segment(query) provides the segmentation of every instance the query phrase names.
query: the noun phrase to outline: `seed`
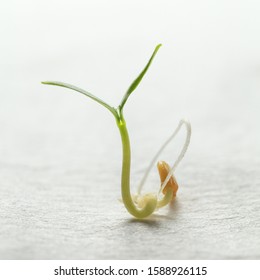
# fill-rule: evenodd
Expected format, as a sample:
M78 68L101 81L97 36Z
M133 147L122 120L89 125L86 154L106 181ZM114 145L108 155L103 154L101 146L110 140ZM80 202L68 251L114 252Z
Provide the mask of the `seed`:
M171 169L169 165L164 161L159 161L157 164L157 168L160 176L161 183L162 185ZM174 176L171 176L169 180L163 190L162 189L163 194L167 194L166 193L168 189L172 189L173 191L173 198L175 197L178 189L178 185Z

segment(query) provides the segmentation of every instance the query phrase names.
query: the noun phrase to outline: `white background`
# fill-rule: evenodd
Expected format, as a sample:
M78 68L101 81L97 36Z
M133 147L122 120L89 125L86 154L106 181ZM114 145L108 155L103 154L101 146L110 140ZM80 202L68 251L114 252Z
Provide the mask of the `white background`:
M109 258L136 259L201 259L260 259L259 188L259 149L260 29L260 6L259 1L89 1L10 1L1 3L0 20L1 45L0 51L0 259L105 259ZM126 105L125 112L133 148L132 183L133 192L147 165L161 144L172 132L182 117L188 118L192 124L193 132L190 150L175 174L181 188L177 200L169 209L162 210L145 222L133 220L119 202L121 153L120 138L112 115L85 97L65 89L40 85L41 80L59 80L80 86L116 106L131 82L143 68L157 43L163 44L145 78ZM181 135L164 154L163 159L173 163L183 139ZM155 168L146 188L157 192L159 183Z
M60 261L0 261L5 266L1 269L0 276L7 280L16 278L23 279L35 279L36 277L40 280L44 279L82 279L86 278L91 279L170 279L198 279L211 280L236 278L237 279L244 279L247 277L253 280L259 279L259 270L258 272L259 261L178 261L169 261L165 260L157 261L120 260L108 261L101 260L79 261ZM89 270L87 275L76 275L76 268L85 270L90 269L94 272L95 267L101 274L103 269L104 270L109 273L109 267L111 267L116 275L114 276L99 275L99 274L90 276ZM172 268L175 274L169 275L158 274L157 272L160 271L160 267L165 268L167 267ZM208 273L202 275L187 275L187 272L196 274L198 272L202 274L202 269ZM58 272L65 273L58 276L53 273ZM152 275L148 275L150 272L149 268L151 268ZM186 274L183 273L186 268ZM138 270L138 275L136 274L136 270ZM17 268L14 271L13 267ZM123 273L125 275L118 275Z

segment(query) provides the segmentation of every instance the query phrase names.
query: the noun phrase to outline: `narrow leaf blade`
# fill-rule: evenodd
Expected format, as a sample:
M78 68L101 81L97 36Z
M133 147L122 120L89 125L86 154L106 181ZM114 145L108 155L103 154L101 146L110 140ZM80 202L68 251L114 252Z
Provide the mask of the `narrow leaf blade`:
M66 88L79 92L84 95L92 99L100 104L112 112L114 115L117 114L115 109L102 100L90 93L80 88L70 84L56 81L44 81L40 83L47 85L51 85L58 86Z
M128 89L121 102L120 106L119 106L121 109L121 111L123 107L131 93L135 90L143 78L150 66L155 56L159 49L162 45L160 44L158 44L155 49L153 53L145 67L139 75L132 83Z

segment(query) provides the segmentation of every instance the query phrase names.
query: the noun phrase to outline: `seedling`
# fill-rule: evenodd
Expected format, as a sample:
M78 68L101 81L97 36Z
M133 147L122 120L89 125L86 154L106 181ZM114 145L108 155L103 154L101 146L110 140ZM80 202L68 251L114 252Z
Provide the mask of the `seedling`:
M191 131L190 123L184 120L181 120L176 130L162 146L153 158L142 179L136 194L132 195L130 191L130 178L131 156L130 140L123 112L124 107L129 97L139 84L145 75L161 45L162 44L158 44L148 62L143 70L130 86L123 97L118 107L113 107L97 97L86 91L70 84L54 81L46 81L41 83L45 84L64 87L81 93L97 102L111 112L114 117L121 136L122 146L122 154L123 156L122 161L121 184L122 201L129 213L138 218L145 218L152 214L157 209L167 205L175 198L178 187L178 185L174 176L174 171L184 156L188 147L190 141ZM159 161L157 167L159 172L161 183L158 193L150 193L142 195L141 192L145 182L151 170L154 166L159 156L164 149L175 136L183 125L186 127L187 134L186 135L186 139L182 149L177 159L171 168L165 161Z

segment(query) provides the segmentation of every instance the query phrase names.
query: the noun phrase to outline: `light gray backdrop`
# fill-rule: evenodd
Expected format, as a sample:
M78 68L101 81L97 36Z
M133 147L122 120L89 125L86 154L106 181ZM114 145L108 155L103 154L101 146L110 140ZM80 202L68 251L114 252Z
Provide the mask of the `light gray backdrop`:
M12 0L1 3L0 20L0 190L0 259L237 259L260 259L260 169L259 121L260 87L260 5L258 0L182 1L141 1L137 0L125 1L114 0L106 1L54 1ZM78 85L116 106L127 88L143 67L158 42L163 44L151 68L138 89L134 92L124 110L132 143L133 156L132 169L132 188L134 192L148 163L161 144L173 131L182 117L191 120L193 131L191 145L185 158L175 173L181 189L175 203L145 221L137 221L128 214L120 202L121 143L114 119L110 113L86 97L65 89L41 85L42 80L60 80ZM184 133L180 134L161 157L173 164L184 138ZM159 181L155 167L146 185L146 190L158 191Z

